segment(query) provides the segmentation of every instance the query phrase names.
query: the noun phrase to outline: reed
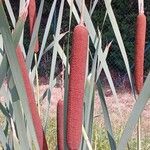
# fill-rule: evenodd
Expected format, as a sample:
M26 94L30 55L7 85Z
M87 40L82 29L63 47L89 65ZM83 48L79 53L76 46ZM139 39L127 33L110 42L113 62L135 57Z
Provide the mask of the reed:
M70 70L69 89L68 97L67 114L67 142L69 149L73 150L78 149L80 144L82 132L82 122L83 104L84 88L85 82L86 62L87 56L88 36L88 32L85 26L81 23L75 27L73 35L73 41L71 55Z

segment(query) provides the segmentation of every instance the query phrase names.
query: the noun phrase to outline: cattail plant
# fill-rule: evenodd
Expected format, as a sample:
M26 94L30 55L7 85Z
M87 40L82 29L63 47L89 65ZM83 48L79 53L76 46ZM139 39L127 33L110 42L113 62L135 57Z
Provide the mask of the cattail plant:
M23 55L23 52L22 54L21 49L19 45L16 50L16 53L18 61L21 71L24 82L26 92L28 100L29 107L31 112L32 117L35 130L39 145L40 149L41 150L46 150L48 149L44 133L42 127L41 121L39 116L38 113L35 101L35 99L32 87L30 83L30 82L27 69Z
M71 54L70 72L69 87L68 99L67 116L67 141L68 147L72 150L77 150L79 147L81 139L82 129L82 114L83 104L84 88L85 80L86 64L88 40L88 32L86 28L83 24L80 24L75 27L73 35L73 42Z
M64 110L64 106L62 105L64 105L62 100L59 100L57 104L57 140L58 150L64 150L64 129L63 131L64 126L63 122Z
M39 44L38 37L36 43L34 50L35 54L34 55L36 70L36 96L37 94L36 98L38 107L38 112L40 115L40 109L39 94L39 82L38 75L37 60L37 54L39 50ZM33 31L33 29L36 17L36 1L34 0L30 0L29 7L29 23L30 31L30 35L32 35Z
M85 83L86 67L87 58L88 40L88 31L84 25L83 22L83 17L84 7L85 1L83 0L82 1L81 17L80 24L75 27L73 34L73 41L71 55L70 70L69 89L68 95L67 114L67 140L68 148L71 150L76 150L79 148L81 140L82 130L82 119L83 107L84 87Z
M144 1L142 0L137 1L139 2L139 13L137 17L136 23L136 27L135 48L135 69L134 73L135 81L135 86L137 94L139 94L143 86L144 63L144 56L145 44L146 28L146 16L144 14ZM141 116L138 121L137 128L137 149L140 150L141 148Z
M30 0L29 7L28 12L29 10L29 23L30 31L30 35L32 35L33 31L33 29L36 17L36 4L35 0ZM39 43L38 39L37 39L35 47L34 52L37 53L39 49Z
M135 85L137 93L138 94L139 94L142 88L143 84L143 79L144 63L144 55L145 43L146 27L146 18L144 14L144 11L140 9L139 14L137 17L136 26L136 31L135 52L135 69L134 73L135 81Z

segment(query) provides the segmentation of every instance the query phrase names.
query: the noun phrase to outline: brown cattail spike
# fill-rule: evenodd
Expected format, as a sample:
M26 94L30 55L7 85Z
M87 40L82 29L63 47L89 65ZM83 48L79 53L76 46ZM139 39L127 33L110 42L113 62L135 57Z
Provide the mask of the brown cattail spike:
M64 106L62 105L64 105L62 100L59 100L57 104L57 138L58 150L64 150L64 126L63 122L64 116L63 118L64 114Z
M82 129L82 120L83 106L84 86L85 82L86 62L87 57L88 41L88 32L85 26L81 24L75 27L73 35L73 42L71 54L70 72L69 87L68 99L67 112L67 140L68 148L71 150L77 150L79 147L81 139Z
M41 150L48 150L48 149L44 133L42 127L41 121L39 116L38 113L35 101L35 99L32 87L31 86L29 78L28 73L25 62L23 55L23 53L21 51L20 47L18 46L16 50L16 53L18 61L21 71L23 79L26 92L28 100L29 107L32 117L35 130L39 145L40 149Z
M33 29L36 17L36 4L35 0L30 0L29 7L29 21L30 31L30 35L32 35L33 31ZM35 47L34 52L37 53L39 49L39 44L38 37L36 43Z
M135 81L135 85L137 93L138 94L139 94L143 86L143 80L144 64L144 56L145 44L146 28L146 18L144 14L142 13L137 16L136 29L136 37L135 41L136 39L135 46L135 69L134 73Z

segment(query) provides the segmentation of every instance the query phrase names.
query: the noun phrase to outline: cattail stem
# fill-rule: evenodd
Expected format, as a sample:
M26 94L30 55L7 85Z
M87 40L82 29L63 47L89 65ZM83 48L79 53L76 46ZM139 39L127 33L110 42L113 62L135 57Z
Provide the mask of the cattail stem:
M92 147L86 132L84 126L82 124L82 133L85 140L87 144L89 150L92 150Z
M146 16L144 15L143 0L139 1L139 7L140 5L139 14L137 17L136 28L136 35L135 52L135 69L134 73L135 81L135 86L137 94L139 94L143 86L143 82L144 66L144 58L145 44L146 28ZM140 119L139 119L137 127L137 146L138 150L142 149L141 148L141 126Z
M39 83L38 70L37 59L37 55L35 52L34 56L35 60L35 64L36 68L35 70L36 84L36 99L38 110L39 116L40 114L40 102L39 98L40 100L39 95Z
M84 90L85 80L86 66L88 43L88 32L85 26L81 24L79 24L79 25L75 27L73 35L73 42L71 54L70 73L69 83L69 87L67 111L67 143L70 150L77 150L79 147L81 141L82 129L82 122L83 104Z
M80 24L83 24L84 16L84 10L85 4L85 0L82 0L81 15L80 22Z
M144 0L138 0L138 7L139 15L140 13L144 14Z

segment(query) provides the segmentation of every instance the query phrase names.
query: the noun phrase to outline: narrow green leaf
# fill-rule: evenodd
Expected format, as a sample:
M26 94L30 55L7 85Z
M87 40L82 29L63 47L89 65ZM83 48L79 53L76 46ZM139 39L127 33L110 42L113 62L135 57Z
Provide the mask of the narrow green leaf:
M12 8L10 3L9 0L5 0L5 3L10 17L13 27L15 28L16 21Z
M34 25L33 32L31 39L31 41L29 47L27 56L26 61L28 70L30 70L32 62L34 51L35 46L37 38L40 25L42 15L44 3L45 0L41 0L41 2L39 8L38 14Z
M40 51L39 57L38 60L38 66L42 57L43 53L47 40L48 36L52 21L54 14L55 9L57 0L54 0L52 5L50 11L47 22L44 34L41 46Z
M125 48L121 35L121 33L120 33L116 18L115 17L111 4L111 2L107 0L104 0L105 4L108 14L111 24L117 40L118 42L119 47L124 61L127 71L130 83L132 90L133 91L134 91L133 89L133 85L131 76L129 64Z
M0 89L2 85L4 80L9 67L8 61L6 55L4 55L2 59L2 62L0 62ZM0 53L0 55L1 55L1 54Z
M149 93L150 85L150 73L149 73L146 80L144 84L144 86L133 108L129 118L127 122L126 126L124 130L121 138L117 147L117 150L125 150L125 149L127 145L127 143L129 139L132 135L134 129L142 112L143 112L144 108L150 97L150 91Z
M11 95L12 93L11 97L13 102L12 105L13 109L13 113L15 117L15 120L14 118L16 125L16 127L17 131L20 144L20 145L23 150L30 149L29 146L27 137L27 133L25 125L24 117L24 113L23 115L21 104L17 93L16 88L13 90L11 90Z
M105 126L108 136L111 149L112 150L116 150L116 146L115 139L113 133L110 119L109 114L107 107L105 98L102 88L100 79L98 79L97 83L96 83L100 99L101 104L103 111Z
M54 44L53 53L51 66L50 77L49 82L50 88L51 90L52 83L54 76L55 69L56 63L57 53L57 49L58 39L60 32L62 20L63 11L64 7L64 0L62 0L60 4L59 15L58 16L58 20L57 24L56 31L54 39Z
M90 12L90 15L91 17L95 9L98 2L98 0L95 0L93 3L93 4L92 8Z
M0 127L0 142L2 145L4 149L8 149L9 150L10 149L8 143L7 144L7 139L2 129Z

